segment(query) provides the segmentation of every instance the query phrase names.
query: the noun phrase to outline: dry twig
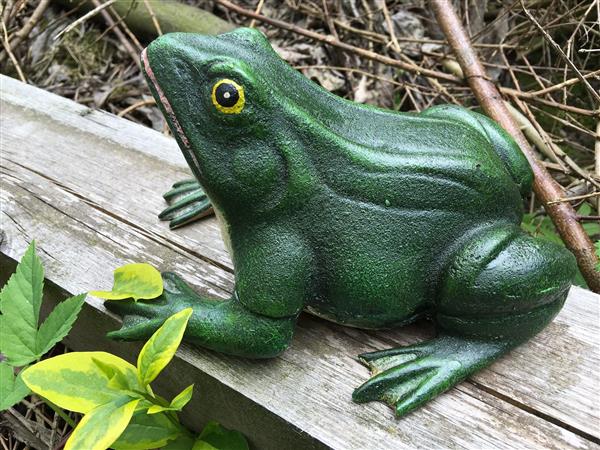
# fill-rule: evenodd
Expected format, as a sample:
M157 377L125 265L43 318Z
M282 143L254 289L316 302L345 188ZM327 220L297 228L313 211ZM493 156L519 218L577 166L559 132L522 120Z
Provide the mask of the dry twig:
M521 5L524 12L528 18L536 27L548 42L563 59L571 69L572 69L591 95L593 96L600 105L600 95L589 83L570 58L552 38L548 33L531 14L525 6L523 0L521 0Z
M5 37L6 40L5 47L6 54L10 54L30 33L31 31L39 21L50 3L50 0L41 0L40 2L29 19L25 24L19 31L15 33L14 37L8 43L8 37ZM4 54L0 54L0 64L4 58Z
M55 36L55 39L59 39L62 35L67 33L79 25L111 5L117 1L115 0L108 0L107 2L103 3L98 2L94 2L95 8L90 11L79 18L70 24Z

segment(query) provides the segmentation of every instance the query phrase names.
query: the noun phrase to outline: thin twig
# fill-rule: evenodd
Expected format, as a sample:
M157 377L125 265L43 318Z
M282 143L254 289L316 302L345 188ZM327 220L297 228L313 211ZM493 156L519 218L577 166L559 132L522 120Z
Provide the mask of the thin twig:
M144 47L142 45L135 34L131 31L125 20L125 19L129 13L129 11L126 12L124 17L121 17L117 12L112 6L108 8L108 10L112 16L118 18L118 20L114 25L121 27L123 31L133 43L138 53L141 53Z
M159 23L153 9L150 4L149 0L144 0L144 4L150 15L154 26L157 32L158 36L161 36L163 33Z
M530 92L525 93L528 97L539 96L559 90L563 88L577 83L582 80L578 77L574 77L558 84L536 91ZM584 79L595 77L600 77L600 70L596 70L591 72L584 75L583 76Z
M525 6L523 0L521 0L522 9L528 18L536 27L548 42L563 59L567 65L571 68L586 88L600 105L600 94L594 89L568 56L565 53L562 49L552 38L548 33L530 13Z
M401 87L405 85L392 79L391 79L364 71L360 69L352 68L341 66L317 65L302 65L300 66L294 66L295 69L300 70L308 69L327 70L333 70L350 72L355 73L378 80L384 82L392 84Z
M392 20L388 9L386 4L386 0L379 0L379 5L382 10L386 24L388 28L388 32L390 36L392 45L396 53L400 54L401 50L395 33L394 24Z
M547 203L549 204L553 204L565 202L570 202L600 196L600 192L593 192L588 194L570 197L561 198Z
M600 215L594 216L584 216L578 215L578 220L581 221L600 222Z
M6 26L3 19L1 23L3 35L2 44L4 48L15 68L19 77L22 82L27 83L25 76L18 62L11 49L10 44L8 40L8 35L7 31Z
M5 38L7 43L5 46L6 54L10 54L20 43L23 40L29 35L31 31L39 21L50 3L50 0L41 0L40 2L29 19L21 29L15 33L9 44L7 36ZM4 55L0 53L0 63L4 60Z
M553 179L542 164L538 162L534 152L503 102L500 94L495 86L489 79L471 44L450 0L433 0L431 5L437 20L453 50L475 96L485 112L504 127L514 138L530 163L534 176L533 189L551 218L567 247L574 253L581 271L591 290L600 293L600 275L595 269L598 260L593 244L577 219L577 214L569 203L551 203L563 197L561 188Z
M113 18L107 10L101 8L100 13L108 26L112 31L136 65L140 66L139 52L132 46L130 41L126 37L119 27L118 27ZM99 0L92 0L92 4L96 6L96 10L102 5Z
M115 0L109 0L104 3L95 2L96 7L73 22L66 27L57 34L54 39L56 40L60 38L64 34L68 33L79 25L111 5L117 1Z
M256 14L260 14L263 6L264 4L264 0L259 0L259 1L256 7L255 12ZM256 20L254 19L252 19L249 25L250 28L254 28L256 24Z
M154 99L147 99L135 103L124 109L118 113L118 117L123 117L133 111L141 107L157 104L156 103Z

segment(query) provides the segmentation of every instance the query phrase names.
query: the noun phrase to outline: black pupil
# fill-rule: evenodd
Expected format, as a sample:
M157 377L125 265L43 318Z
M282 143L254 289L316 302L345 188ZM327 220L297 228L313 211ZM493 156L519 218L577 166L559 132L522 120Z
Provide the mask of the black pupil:
M239 93L237 89L233 84L227 83L221 83L217 88L215 94L218 104L224 107L230 107L234 106L237 102L239 98Z

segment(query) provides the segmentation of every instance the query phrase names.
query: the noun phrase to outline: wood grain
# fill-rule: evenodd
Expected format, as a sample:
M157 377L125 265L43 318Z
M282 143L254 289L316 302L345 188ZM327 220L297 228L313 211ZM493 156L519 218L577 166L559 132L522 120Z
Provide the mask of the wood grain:
M574 287L564 310L545 332L478 375L401 420L395 420L390 409L380 404L356 405L350 401L351 391L368 377L368 372L353 359L362 352L416 341L432 333L430 327L421 325L387 332L367 332L333 325L307 315L301 318L291 350L271 361L248 361L185 346L162 380L161 389L167 397L194 381L198 389L186 418L197 427L212 417L247 434L258 448L598 448L599 396L600 388L598 342L599 296ZM112 269L126 262L145 261L180 274L198 291L223 298L232 290L232 266L213 218L174 232L155 218L164 205L161 196L172 182L189 175L174 141L158 133L128 121L77 104L2 76L0 80L1 115L0 140L2 188L1 196L2 254L18 260L30 239L37 239L50 281L68 293L111 287ZM138 346L117 344L103 338L105 331L116 328L115 318L106 313L99 300L89 297L86 312L67 343L75 349L104 349L132 357Z

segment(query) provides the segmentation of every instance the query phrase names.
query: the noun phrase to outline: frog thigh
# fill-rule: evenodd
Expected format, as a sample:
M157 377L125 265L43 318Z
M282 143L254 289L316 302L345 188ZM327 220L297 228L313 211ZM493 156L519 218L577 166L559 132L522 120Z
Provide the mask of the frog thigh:
M313 266L313 258L309 246L293 231L284 230L280 227L270 227L250 233L233 244L234 261L236 269L236 293L241 304L254 313L274 318L289 317L299 315L311 293Z
M454 105L440 105L428 109L422 112L421 115L443 119L448 119L468 125L485 135L511 175L513 179L519 186L521 194L524 195L531 191L533 180L533 174L526 158L512 137L499 125L494 121L482 114Z
M576 270L575 259L565 248L551 242L532 238L516 226L507 225L485 229L472 238L455 257L443 276L442 287L436 308L438 325L445 331L475 338L504 338L514 341L522 342L540 331L558 313L566 297Z

